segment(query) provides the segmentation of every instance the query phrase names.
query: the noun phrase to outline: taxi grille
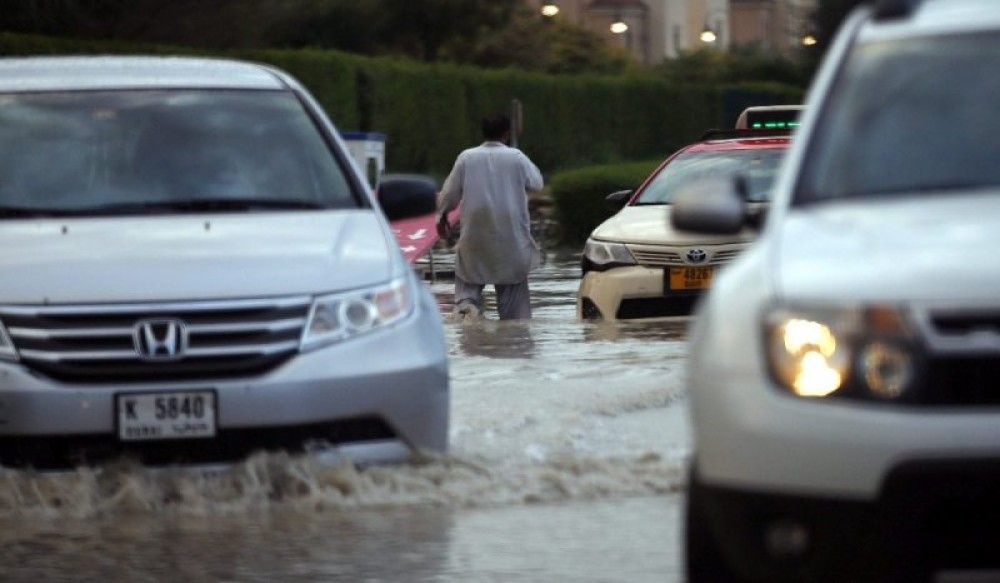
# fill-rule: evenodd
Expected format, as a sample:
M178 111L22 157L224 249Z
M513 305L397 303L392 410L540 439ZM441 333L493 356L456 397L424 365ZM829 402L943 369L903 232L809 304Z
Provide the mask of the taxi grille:
M690 266L684 259L681 252L662 248L637 246L629 246L632 255L641 266L659 268L671 266ZM716 251L706 248L709 260L699 265L720 265L732 261L739 253L741 249L728 249Z
M0 306L0 315L24 365L37 372L60 381L86 383L157 381L249 376L261 374L279 365L297 352L310 307L311 297L209 302L75 306ZM172 358L143 356L140 336L143 322L178 322L184 339L174 338L179 352ZM165 335L164 331L156 331L161 340Z
M660 267L672 265L684 265L683 261L678 253L672 251L631 248L632 253L637 262L641 265L649 267Z

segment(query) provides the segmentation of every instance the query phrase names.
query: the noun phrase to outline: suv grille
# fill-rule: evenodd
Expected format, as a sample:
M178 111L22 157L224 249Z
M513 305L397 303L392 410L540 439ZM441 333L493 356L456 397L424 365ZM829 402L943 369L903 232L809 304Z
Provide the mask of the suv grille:
M1000 312L995 312L976 314L964 313L944 313L932 315L932 322L934 327L939 334L950 336L961 336L984 332L996 334L1000 334Z
M920 404L933 405L963 405L994 406L1000 405L1000 391L998 391L997 380L1000 376L1000 356L984 356L957 358L932 358L929 363L926 384L919 399Z
M934 306L928 309L916 309L917 320L928 355L923 386L917 399L920 404L931 405L981 406L1000 406L1000 393L996 379L1000 377L1000 310L994 306L980 307L963 307Z
M309 297L275 299L185 303L76 306L0 307L0 315L25 365L42 374L62 381L87 383L100 382L161 381L258 375L272 369L289 358L297 351L311 304ZM186 345L178 339L180 353L174 358L144 358L137 347L140 322L172 320L183 324Z

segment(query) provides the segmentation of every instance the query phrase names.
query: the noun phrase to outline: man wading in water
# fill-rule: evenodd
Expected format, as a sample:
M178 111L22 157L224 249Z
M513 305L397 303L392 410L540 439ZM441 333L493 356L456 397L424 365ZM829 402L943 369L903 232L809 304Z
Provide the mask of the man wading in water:
M447 231L447 214L461 204L461 232L457 247L455 287L455 310L464 317L482 314L482 293L485 285L492 284L496 291L500 319L528 319L531 315L528 273L538 262L538 248L531 236L527 193L541 190L543 186L542 174L524 153L505 144L510 138L510 118L501 114L483 120L482 128L485 141L481 146L462 151L441 190L438 231L443 237Z

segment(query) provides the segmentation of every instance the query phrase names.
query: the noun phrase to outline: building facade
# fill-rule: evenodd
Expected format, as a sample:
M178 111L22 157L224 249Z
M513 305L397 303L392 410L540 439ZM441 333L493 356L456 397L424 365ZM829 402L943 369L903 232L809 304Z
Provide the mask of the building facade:
M786 56L790 56L802 48L803 40L815 33L812 29L813 16L818 4L817 0L730 0L731 46Z
M628 49L641 63L652 64L667 58L674 58L685 52L711 47L725 49L729 46L729 7L731 0L529 0L538 10L547 7L546 13L552 14L554 6L559 11L550 18L562 18L598 33L610 42ZM707 30L711 35L705 36Z
M800 47L803 37L810 33L811 18L818 0L526 0L549 18L562 18L598 33L610 42L628 49L639 62L651 64L689 52L707 48L725 50L731 47L744 47L770 53L789 55Z

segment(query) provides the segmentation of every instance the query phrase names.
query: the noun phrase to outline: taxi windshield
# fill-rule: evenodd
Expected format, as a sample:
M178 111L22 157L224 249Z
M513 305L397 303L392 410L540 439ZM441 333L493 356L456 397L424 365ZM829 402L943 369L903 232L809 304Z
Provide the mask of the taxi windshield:
M678 191L691 182L721 174L740 174L747 179L748 191L748 201L753 202L765 202L770 200L771 190L782 158L785 152L785 148L755 148L734 150L690 152L681 154L664 167L642 191L634 205L671 204Z

